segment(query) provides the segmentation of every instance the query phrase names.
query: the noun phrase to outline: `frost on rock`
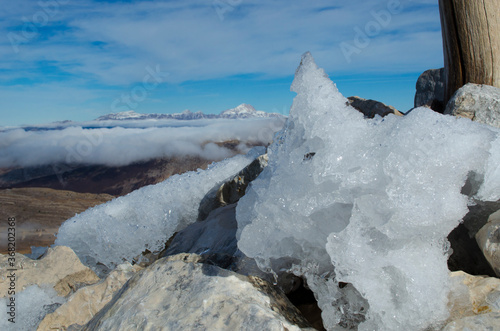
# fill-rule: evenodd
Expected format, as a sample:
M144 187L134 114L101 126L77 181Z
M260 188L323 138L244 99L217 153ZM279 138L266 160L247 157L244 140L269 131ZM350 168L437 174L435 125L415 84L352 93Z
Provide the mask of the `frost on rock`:
M0 330L5 331L36 330L38 325L45 316L46 315L53 312L62 304L66 302L66 299L57 295L56 291L52 288L42 288L37 285L32 285L16 294L14 303L15 303L13 315L2 312L2 315L0 319ZM6 305L11 304L10 297L0 298L0 304L8 313L10 308Z
M287 123L269 150L269 165L251 185L237 206L238 246L247 256L255 258L261 268L272 271L278 276L283 272L292 272L307 279L308 285L317 297L325 326L329 329L390 330L417 330L436 326L447 318L448 271L447 266L448 243L446 237L466 213L468 198L460 192L470 172L485 176L483 195L493 197L492 191L499 192L490 183L498 183L499 175L492 157L498 156L500 148L499 130L474 123L469 120L439 114L425 108L416 109L405 117L388 116L384 118L364 119L362 114L346 104L347 100L323 71L317 67L311 55L307 52L303 57L291 89L297 93Z
M133 259L147 249L153 252L163 249L166 241L175 233L183 229L188 225L196 221L200 202L209 191L224 180L233 175L249 164L257 157L265 152L265 147L252 149L246 156L241 155L213 164L206 170L191 171L180 175L175 175L158 184L144 187L124 196L87 210L64 222L59 230L55 244L71 247L83 263L96 269L96 265L100 263L111 269L117 265Z

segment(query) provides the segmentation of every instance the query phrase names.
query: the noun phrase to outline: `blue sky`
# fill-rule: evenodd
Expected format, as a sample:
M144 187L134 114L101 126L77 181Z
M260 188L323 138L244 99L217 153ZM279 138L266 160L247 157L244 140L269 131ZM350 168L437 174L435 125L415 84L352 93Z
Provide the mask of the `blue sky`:
M303 0L208 0L176 1L21 0L2 3L0 18L0 126L44 123L61 120L86 121L107 113L130 110L142 113L175 113L187 109L214 114L246 102L261 110L287 114L295 94L289 91L295 70L303 53L310 50L319 66L324 68L345 96L357 95L382 101L405 111L412 107L416 80L422 71L443 66L442 45L437 1L388 0L380 1L356 0L347 1Z

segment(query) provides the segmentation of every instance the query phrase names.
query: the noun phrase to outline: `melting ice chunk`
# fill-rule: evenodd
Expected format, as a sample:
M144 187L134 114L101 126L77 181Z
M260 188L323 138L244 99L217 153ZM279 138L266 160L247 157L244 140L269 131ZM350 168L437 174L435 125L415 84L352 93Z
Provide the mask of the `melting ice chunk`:
M213 188L245 167L257 157L265 152L265 147L252 149L246 156L241 155L213 164L206 170L191 171L181 175L175 175L158 184L144 187L127 195L87 210L64 222L59 230L55 244L69 246L74 250L82 262L94 268L99 263L111 268L125 261L130 261L147 249L154 252L163 249L166 241L174 234L197 220L199 205L204 196Z
M318 68L310 54L306 52L296 73L291 90L297 93L287 123L269 150L269 166L251 185L237 206L238 246L247 256L256 258L262 269L273 269L278 274L286 269L304 277L317 296L325 325L329 330L356 326L361 330L419 330L438 324L447 317L448 275L446 249L446 237L467 211L467 197L460 193L469 172L484 174L485 181L479 191L483 197L498 198L500 174L498 170L498 156L500 152L500 130L463 119L442 115L425 108L416 109L404 117L388 116L384 118L365 119L361 113L346 104L346 100L322 69Z

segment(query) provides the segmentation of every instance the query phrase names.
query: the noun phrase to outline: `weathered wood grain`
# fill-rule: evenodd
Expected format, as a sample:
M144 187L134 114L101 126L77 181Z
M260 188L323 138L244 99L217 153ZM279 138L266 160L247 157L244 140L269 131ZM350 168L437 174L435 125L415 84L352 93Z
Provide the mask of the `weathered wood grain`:
M455 91L467 83L485 84L500 87L500 0L439 0L442 31L446 81L445 86L445 103L449 100Z

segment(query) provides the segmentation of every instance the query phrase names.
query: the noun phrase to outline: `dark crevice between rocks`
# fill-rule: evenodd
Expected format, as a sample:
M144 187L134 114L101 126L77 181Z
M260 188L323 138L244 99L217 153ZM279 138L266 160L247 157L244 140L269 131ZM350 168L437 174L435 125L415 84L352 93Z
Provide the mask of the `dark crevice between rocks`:
M476 200L472 197L476 196L484 180L484 175L471 171L468 175L466 182L462 188L461 193L470 197L468 212L464 217L462 221L448 236L448 240L453 251L448 260L448 267L450 271L463 271L472 275L483 275L492 277L496 277L495 273L484 256L475 238L476 233L486 224L488 219L491 214L500 209L500 201L494 202L487 202Z
M249 276L248 279L253 286L255 288L269 297L271 301L271 306L272 310L276 312L283 317L293 324L301 328L308 328L312 326L309 320L306 319L302 313L279 288L264 280L258 277L253 276Z
M491 267L484 256L475 239L469 235L469 231L463 222L447 236L453 250L452 254L448 260L448 267L450 271L460 271L460 270L472 275L486 275L492 277L496 277L494 270Z
M324 327L321 316L321 310L318 305L315 297L313 292L309 289L302 283L297 289L287 294L287 296L291 303L301 312L304 317L315 329L320 330L326 330Z

